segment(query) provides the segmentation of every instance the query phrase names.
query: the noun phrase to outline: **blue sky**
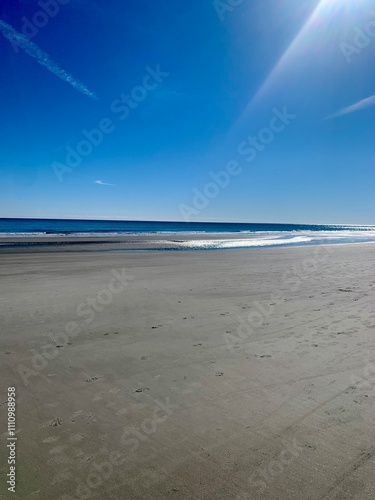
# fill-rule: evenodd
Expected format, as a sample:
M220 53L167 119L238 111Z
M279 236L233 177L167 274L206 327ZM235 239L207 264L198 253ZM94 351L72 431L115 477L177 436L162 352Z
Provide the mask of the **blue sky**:
M225 0L221 1L141 0L126 2L118 0L46 0L37 1L3 0L0 7L0 77L1 141L0 178L1 184L0 217L36 217L151 220L181 220L189 209L191 220L270 222L375 224L375 154L375 71L375 8L372 0ZM204 195L214 173L224 170L230 161L237 162L239 171L225 187L217 187L214 195L198 207L194 200L198 191ZM267 138L250 163L237 147L249 138L260 135ZM276 111L294 116L282 130L266 135ZM68 151L76 153L74 167L68 163Z

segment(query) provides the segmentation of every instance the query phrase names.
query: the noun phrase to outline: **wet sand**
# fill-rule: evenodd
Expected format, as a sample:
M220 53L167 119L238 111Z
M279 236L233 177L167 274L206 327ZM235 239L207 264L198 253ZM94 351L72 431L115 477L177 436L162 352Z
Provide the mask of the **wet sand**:
M375 366L375 273L374 244L195 252L98 252L98 248L123 249L123 241L112 244L84 245L66 247L2 249L0 265L1 332L0 336L1 424L1 492L6 491L6 402L8 386L16 386L17 408L17 494L0 493L4 498L41 499L242 499L348 500L374 498L375 416L374 398Z
M244 239L248 240L260 238L256 233L244 235L240 233L198 233L194 234L188 233L175 233L173 234L133 234L118 236L91 236L79 237L75 236L11 237L0 237L0 253L54 252L68 251L81 252L104 251L154 250L176 249L175 243L184 241L187 242L194 240L221 240L225 239L236 240Z

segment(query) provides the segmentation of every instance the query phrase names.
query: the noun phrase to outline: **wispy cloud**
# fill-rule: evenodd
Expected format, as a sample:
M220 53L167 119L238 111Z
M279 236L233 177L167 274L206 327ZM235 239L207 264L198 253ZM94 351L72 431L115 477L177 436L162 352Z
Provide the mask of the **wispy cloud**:
M341 116L361 110L373 106L375 106L375 95L373 95L347 107L343 108L337 112L327 117L326 119L329 119Z
M13 44L15 44L29 55L37 60L38 63L46 67L51 72L61 79L73 86L75 89L93 99L97 99L96 95L87 88L83 83L76 79L74 77L58 66L58 64L51 60L48 54L40 49L36 44L32 42L24 35L18 32L10 25L0 19L0 30L5 38L6 38Z
M115 186L115 184L108 183L104 182L101 180L98 180L94 181L95 183L96 184L108 186Z

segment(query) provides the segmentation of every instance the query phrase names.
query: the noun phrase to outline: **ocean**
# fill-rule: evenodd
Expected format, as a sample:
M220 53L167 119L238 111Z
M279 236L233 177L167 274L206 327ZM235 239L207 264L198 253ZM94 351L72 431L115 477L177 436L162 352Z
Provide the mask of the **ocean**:
M375 226L357 225L328 225L263 223L181 222L84 220L42 219L18 219L2 218L0 222L0 237L4 239L0 246L9 246L6 241L8 238L21 237L33 237L64 236L72 238L79 237L103 237L112 238L125 235L148 235L154 237L160 248L160 242L157 236L163 236L163 240L166 249L214 249L245 248L271 246L290 246L320 244L349 243L366 243L375 241ZM194 235L194 239L184 240L175 239L184 234ZM210 235L209 239L204 237Z

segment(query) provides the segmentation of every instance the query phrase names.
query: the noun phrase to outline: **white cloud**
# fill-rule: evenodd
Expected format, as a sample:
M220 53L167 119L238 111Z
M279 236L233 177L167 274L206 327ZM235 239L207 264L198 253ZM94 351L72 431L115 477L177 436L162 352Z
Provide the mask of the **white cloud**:
M347 107L343 108L337 112L327 117L326 119L329 119L341 116L361 110L373 106L375 106L375 95L373 95Z
M97 180L93 182L99 185L111 186L115 186L115 184L108 183L104 182L101 180Z

